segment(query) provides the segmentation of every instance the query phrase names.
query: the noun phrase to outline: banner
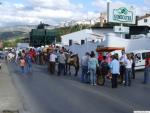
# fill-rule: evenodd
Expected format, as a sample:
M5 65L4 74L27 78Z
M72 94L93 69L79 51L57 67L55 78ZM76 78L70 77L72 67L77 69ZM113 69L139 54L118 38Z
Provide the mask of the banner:
M110 3L108 3L107 6L108 22L119 23L134 24L135 24L135 18L136 20L135 15L135 10L133 6L126 6Z

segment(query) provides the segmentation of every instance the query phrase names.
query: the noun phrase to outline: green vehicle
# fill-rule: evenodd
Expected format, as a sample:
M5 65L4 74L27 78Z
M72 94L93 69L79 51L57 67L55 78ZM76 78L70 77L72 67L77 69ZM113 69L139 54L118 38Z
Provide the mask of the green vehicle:
M55 43L56 37L57 37L57 33L56 30L52 29L53 30L49 29L44 29L45 24L40 23L42 24L38 25L38 28L36 29L32 29L30 33L30 46L38 47L41 46L48 45L54 43Z

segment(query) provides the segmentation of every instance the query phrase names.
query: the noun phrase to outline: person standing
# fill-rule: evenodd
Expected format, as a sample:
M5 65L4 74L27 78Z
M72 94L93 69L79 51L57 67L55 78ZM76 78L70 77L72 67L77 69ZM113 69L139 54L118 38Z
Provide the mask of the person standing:
M109 64L111 64L107 62L106 57L107 56L103 56L103 60L102 60L101 64L100 68L101 66L101 73L104 80L104 84L105 82L105 77L107 76L108 78L109 68Z
M111 63L110 62L110 66L112 77L111 81L112 85L112 88L117 88L118 85L117 80L118 75L119 77L120 71L120 65L118 59L118 55L116 54L112 56L113 59Z
M50 65L49 69L50 67L50 73L53 74L54 74L55 70L55 64L57 56L52 52L49 57L49 62L50 60L49 65L50 63L49 67Z
M144 79L143 83L145 84L149 83L150 69L150 53L146 53L145 65L144 74Z
M31 73L32 71L32 58L29 53L28 55L27 53L26 58L27 69L28 70L26 71Z
M120 58L120 76L122 80L122 83L124 83L125 69L126 69L125 66L125 62L127 58L127 57L124 50L122 52L122 56Z
M85 56L82 57L81 61L82 73L81 78L81 82L82 82L85 83L83 82L88 83L89 81L89 76L87 72L88 72L88 64L89 58L89 54L90 53L86 52Z
M98 62L100 66L102 59L103 61L103 53L101 51L98 55Z
M24 73L25 73L25 63L26 63L24 58L22 56L20 59L20 64L21 72Z
M88 62L88 69L90 73L90 84L92 85L96 85L97 76L96 75L96 70L98 66L99 68L99 66L97 58L95 58L95 55L94 51L92 51L90 56L91 56Z
M134 53L131 53L132 65L132 79L135 79L135 58Z
M125 65L126 69L125 74L125 82L124 86L131 86L131 78L132 70L132 66L133 60L132 62L131 55L129 54L127 54L127 59L125 61Z
M64 53L61 49L60 52L58 56L58 77L60 75L63 70L63 74L65 75L66 74L65 70L65 66L66 58Z

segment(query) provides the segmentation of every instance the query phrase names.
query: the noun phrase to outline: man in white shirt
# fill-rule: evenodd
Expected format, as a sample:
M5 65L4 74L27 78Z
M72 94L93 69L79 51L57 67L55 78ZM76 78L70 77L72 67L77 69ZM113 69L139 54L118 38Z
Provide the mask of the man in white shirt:
M128 86L132 85L131 84L131 78L132 66L133 60L132 62L131 55L129 54L127 54L127 59L125 61L126 72L125 73L125 84L123 85Z
M55 64L57 56L52 52L49 57L49 61L50 65L49 64L50 68L49 66L50 70L50 73L53 74L54 74L55 70Z
M125 66L125 62L127 58L127 57L124 50L122 51L122 55L119 60L120 64L120 75L122 80L122 84L124 79L125 74L125 70L126 70Z

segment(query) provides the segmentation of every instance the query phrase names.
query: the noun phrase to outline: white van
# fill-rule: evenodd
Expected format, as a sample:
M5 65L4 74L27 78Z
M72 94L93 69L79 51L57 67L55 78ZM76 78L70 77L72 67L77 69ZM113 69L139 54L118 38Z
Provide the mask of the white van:
M146 53L150 53L150 50L135 50L137 51L132 51L133 55L134 53L135 59L135 70L138 70L146 68L145 67L145 63Z

